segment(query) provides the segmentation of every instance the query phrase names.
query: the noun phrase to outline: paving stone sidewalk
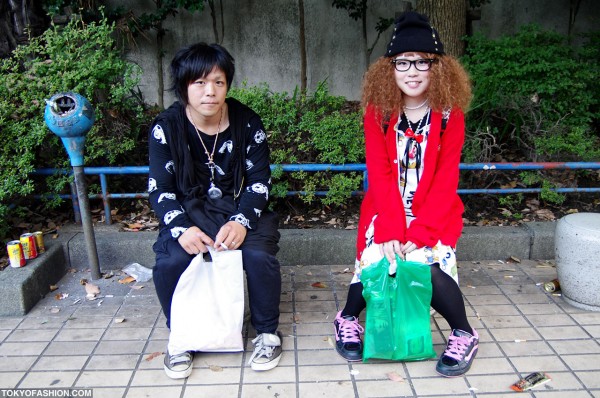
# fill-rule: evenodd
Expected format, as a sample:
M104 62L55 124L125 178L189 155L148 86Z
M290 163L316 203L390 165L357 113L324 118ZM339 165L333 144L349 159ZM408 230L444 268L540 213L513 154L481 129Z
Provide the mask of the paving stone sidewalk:
M152 282L122 284L123 275L91 282L99 285L101 293L96 300L89 301L80 279L89 278L89 273L79 271L66 274L58 284L58 289L46 296L25 317L0 317L0 388L92 387L94 398L143 397L239 397L307 397L516 397L600 397L600 313L577 309L565 303L561 296L544 292L542 283L557 277L553 262L524 260L519 263L485 260L459 263L461 285L471 323L478 330L481 340L478 355L471 370L465 376L451 379L442 378L434 372L435 360L412 362L347 363L337 355L333 347L332 322L337 309L343 306L351 275L346 265L284 266L280 329L284 336L284 355L278 368L268 372L254 372L245 364L249 358L254 331L246 325L246 351L242 353L198 354L194 362L194 373L186 380L175 381L166 377L162 369L163 353L166 349L168 334ZM553 380L529 392L517 393L512 391L509 386L523 376L536 371L546 372ZM437 314L432 319L433 340L437 354L442 353L449 330L446 322Z

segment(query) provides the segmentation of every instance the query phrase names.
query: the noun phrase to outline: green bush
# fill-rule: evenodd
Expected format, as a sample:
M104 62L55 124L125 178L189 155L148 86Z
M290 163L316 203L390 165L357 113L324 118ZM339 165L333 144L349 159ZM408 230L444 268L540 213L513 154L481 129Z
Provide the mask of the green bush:
M541 31L537 26L524 26L515 36L505 36L496 40L488 39L479 33L467 39L467 53L462 59L472 78L474 89L474 98L468 119L467 130L471 132L495 130L498 143L514 142L530 158L544 160L550 159L559 154L550 147L537 147L541 140L553 135L557 139L566 138L566 134L574 129L585 129L589 135L589 141L598 143L598 133L591 128L598 120L598 87L600 52L597 46L597 36L591 36L586 46L579 50L567 44L567 38L554 32Z
M302 93L297 89L293 94L272 92L266 83L250 87L245 83L240 87L230 89L230 95L251 107L261 116L269 137L271 150L271 162L275 164L306 163L316 163L339 164L364 162L364 141L362 129L362 113L358 110L345 110L346 101L343 97L330 95L326 82L321 82L312 94ZM279 169L273 173L273 188L272 193L274 197L284 197L287 191L301 191L305 193L301 197L304 202L311 203L317 199L316 191L325 190L329 191L326 197L321 197L321 203L328 205L343 205L351 195L352 191L358 190L363 176L355 173L309 172L282 173Z
M524 26L515 36L505 36L495 40L489 39L480 34L467 38L467 53L462 59L473 81L474 97L467 119L467 135L463 160L467 162L488 162L498 158L522 161L588 161L600 159L600 137L597 129L599 118L598 98L599 94L600 49L599 32L589 35L585 44L579 48L569 45L566 37L554 32L542 31L538 26ZM535 184L544 188L545 199L559 204L563 197L549 195L548 186L561 185L560 181L552 182L543 178Z
M139 94L134 91L138 83L139 68L123 59L113 37L114 27L105 20L88 24L73 19L65 27L53 26L41 36L30 40L29 44L18 47L10 58L0 61L0 137L3 143L0 153L0 214L7 214L8 205L33 192L40 193L30 176L31 171L41 167L70 168L70 162L61 141L46 127L44 120L45 100L59 92L76 92L87 98L95 108L96 120L86 139L85 164L89 166L131 164L131 154L138 145L141 124L145 121L143 104ZM47 179L48 186L43 188L56 193L63 192L69 176L54 176ZM10 227L3 216L0 220L0 236L4 236Z

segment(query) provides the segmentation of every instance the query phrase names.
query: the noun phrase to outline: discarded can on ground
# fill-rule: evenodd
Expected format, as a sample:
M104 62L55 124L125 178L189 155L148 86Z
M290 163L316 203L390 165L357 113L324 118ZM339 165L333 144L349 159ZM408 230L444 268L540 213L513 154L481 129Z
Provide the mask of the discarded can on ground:
M35 236L31 233L25 233L20 236L20 241L22 245L24 255L26 260L33 259L37 257L37 252L36 241Z
M549 293L553 293L558 291L559 289L560 291L560 285L558 279L553 279L553 280L544 284L544 290Z
M15 240L7 242L7 249L9 260L10 266L16 268L22 267L26 265L26 261L21 243L19 240Z
M38 255L45 252L45 246L44 241L43 234L41 231L37 231L32 234L36 237L35 238L37 251Z

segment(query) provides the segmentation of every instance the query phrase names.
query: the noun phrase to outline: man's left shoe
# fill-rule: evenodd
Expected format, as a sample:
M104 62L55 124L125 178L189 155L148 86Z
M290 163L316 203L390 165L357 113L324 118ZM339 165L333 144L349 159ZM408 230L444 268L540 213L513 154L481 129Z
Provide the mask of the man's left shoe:
M248 362L253 370L258 371L266 371L275 368L278 364L282 355L282 336L280 332L275 333L277 334L263 333L258 335L252 342L254 345L254 351Z
M472 334L458 329L454 329L449 337L447 347L437 362L436 369L437 373L446 377L457 377L467 372L470 368L478 350L479 337L474 328Z

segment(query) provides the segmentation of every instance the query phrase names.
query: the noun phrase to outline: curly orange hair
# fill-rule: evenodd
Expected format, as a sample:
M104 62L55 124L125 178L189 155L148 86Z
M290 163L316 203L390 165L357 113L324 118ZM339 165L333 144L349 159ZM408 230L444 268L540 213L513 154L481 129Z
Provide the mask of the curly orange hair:
M471 101L472 95L470 79L466 71L457 59L449 55L444 55L416 53L424 58L432 58L436 60L430 70L430 84L427 94L429 105L434 111L441 111L446 108L458 108L466 112ZM364 109L368 104L377 108L381 112L388 115L404 107L403 94L395 80L395 70L389 57L381 57L370 66L365 75L363 82L361 103Z

